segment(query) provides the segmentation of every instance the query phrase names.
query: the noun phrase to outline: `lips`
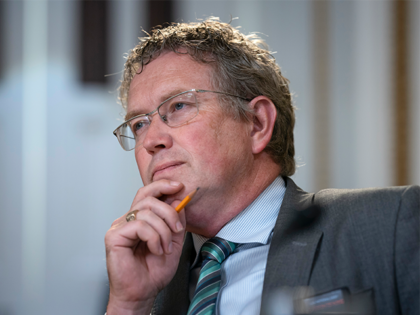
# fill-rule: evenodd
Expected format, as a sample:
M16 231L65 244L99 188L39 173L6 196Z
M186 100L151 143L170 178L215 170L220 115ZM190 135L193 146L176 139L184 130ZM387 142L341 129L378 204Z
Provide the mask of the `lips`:
M158 165L157 166L153 168L152 174L152 178L153 180L155 176L160 174L166 171L174 169L184 164L184 162L174 161L170 162L169 162Z

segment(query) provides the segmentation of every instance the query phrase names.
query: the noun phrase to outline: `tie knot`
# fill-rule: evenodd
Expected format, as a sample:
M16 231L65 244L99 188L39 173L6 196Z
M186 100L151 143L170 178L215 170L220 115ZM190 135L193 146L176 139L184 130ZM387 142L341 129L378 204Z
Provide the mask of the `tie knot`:
M228 241L220 238L215 237L205 242L201 249L201 254L203 261L213 260L218 262L220 264L236 249L237 244Z

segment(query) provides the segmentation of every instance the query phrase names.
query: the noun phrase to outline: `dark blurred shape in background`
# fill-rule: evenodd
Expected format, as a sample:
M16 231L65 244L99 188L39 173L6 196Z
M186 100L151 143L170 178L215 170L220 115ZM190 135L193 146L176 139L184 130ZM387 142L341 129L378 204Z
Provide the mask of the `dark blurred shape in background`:
M82 81L86 83L106 83L106 74L108 74L108 29L108 15L109 1L105 0L99 1L92 1L84 0L80 2L82 19L81 20L81 26L80 30L81 34L81 67Z
M169 0L160 1L152 0L148 0L147 2L149 22L147 27L145 27L145 30L150 31L153 27L161 28L166 26L170 23L174 21L174 13L175 1Z
M2 18L4 14L4 5L3 1L0 1L0 79L3 77L4 69L4 49L1 48L2 47L4 46L4 34L5 22L3 18Z

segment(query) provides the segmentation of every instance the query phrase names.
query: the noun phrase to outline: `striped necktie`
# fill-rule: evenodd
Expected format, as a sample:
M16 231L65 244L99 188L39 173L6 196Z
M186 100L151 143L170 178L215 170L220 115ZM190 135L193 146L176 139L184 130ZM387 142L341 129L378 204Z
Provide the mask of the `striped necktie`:
M214 314L215 306L218 293L220 288L221 274L221 264L236 248L237 244L216 237L207 241L202 247L200 252L202 257L202 265L196 289L187 314L190 315L209 315Z

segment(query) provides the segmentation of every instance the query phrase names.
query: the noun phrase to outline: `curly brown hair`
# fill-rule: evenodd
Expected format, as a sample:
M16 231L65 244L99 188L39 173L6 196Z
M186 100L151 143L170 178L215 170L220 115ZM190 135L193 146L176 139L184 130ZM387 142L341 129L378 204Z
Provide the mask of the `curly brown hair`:
M193 23L174 23L162 29L155 29L146 37L140 38L139 44L129 52L125 65L122 82L120 88L120 99L122 106L126 109L130 83L134 76L142 71L143 67L159 56L162 52L171 51L181 54L189 54L195 61L212 65L214 73L212 79L213 87L219 91L242 96L248 100L263 95L271 99L277 109L277 116L271 139L265 150L281 168L281 176L292 176L296 169L293 131L295 122L295 117L291 94L288 85L289 81L281 75L281 71L274 58L268 50L267 44L256 34L245 35L229 24L220 22L217 18L210 18L205 21ZM234 118L248 120L250 111L248 104L241 99L221 95L221 106L227 111L234 114Z

